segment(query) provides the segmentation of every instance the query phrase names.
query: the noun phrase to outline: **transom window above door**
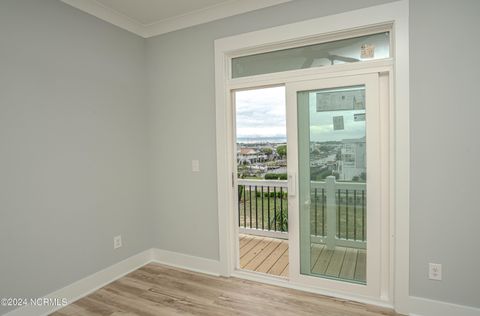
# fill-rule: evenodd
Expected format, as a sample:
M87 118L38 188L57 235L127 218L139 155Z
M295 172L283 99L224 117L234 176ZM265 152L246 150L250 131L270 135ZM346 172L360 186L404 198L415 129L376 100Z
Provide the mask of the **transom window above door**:
M350 63L389 58L390 56L390 31L383 32L344 39L278 50L232 58L231 66L232 78L238 78L285 71L327 66L346 63Z

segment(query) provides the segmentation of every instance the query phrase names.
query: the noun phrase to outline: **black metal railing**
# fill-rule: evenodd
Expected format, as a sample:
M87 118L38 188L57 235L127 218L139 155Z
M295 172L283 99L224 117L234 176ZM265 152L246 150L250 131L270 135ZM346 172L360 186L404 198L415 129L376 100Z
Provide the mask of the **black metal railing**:
M366 241L366 197L365 184L333 182L334 188L328 188L326 182L312 182L310 210L310 231L313 236L327 237L329 229L327 220L328 214L332 214L335 219L335 227L331 228L336 238L346 240L362 242ZM286 181L261 180L239 180L238 189L238 224L240 228L265 230L277 232L288 232L288 198ZM332 193L330 198L327 197L327 191Z
M337 238L358 241L366 241L366 201L365 190L347 190L337 189L336 192L337 218Z
M242 184L238 184L238 224L240 228L259 229L278 232L288 232L288 207L286 183L271 185L267 185L274 181L266 181L265 185L255 184L256 183Z
M326 210L327 212L326 205L326 199L325 188L314 188L313 193L310 200L314 202L311 205L311 212L313 212L313 216L311 216L311 232L316 236L326 236Z

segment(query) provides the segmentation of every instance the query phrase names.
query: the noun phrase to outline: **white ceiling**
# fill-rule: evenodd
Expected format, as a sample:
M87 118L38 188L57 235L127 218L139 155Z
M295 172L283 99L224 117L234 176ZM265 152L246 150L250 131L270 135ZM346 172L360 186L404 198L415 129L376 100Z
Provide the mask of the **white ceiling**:
M145 25L150 24L177 16L182 15L223 3L230 2L232 1L228 0L151 0L96 0L100 3L129 17Z
M106 21L144 37L149 37L227 17L290 1L292 0L61 0L70 5Z

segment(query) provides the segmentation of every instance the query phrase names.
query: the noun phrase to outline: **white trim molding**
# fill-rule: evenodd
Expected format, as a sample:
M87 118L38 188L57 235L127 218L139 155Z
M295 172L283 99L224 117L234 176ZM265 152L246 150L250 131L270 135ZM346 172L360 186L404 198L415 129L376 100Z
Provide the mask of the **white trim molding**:
M221 267L219 261L210 259L193 256L160 249L152 248L130 257L100 271L44 296L46 298L60 299L66 298L69 304L89 294L139 268L149 263L153 262L215 276L220 275ZM480 316L480 308L465 306L417 297L410 297L410 316ZM393 308L389 303L374 301L364 297L351 295L347 293L335 292L315 287L307 287L303 285L289 282L282 278L277 278L247 271L241 270L233 272L231 276L257 281L261 281L265 283L329 296L333 295L342 299L357 301L367 304L377 305L388 308ZM64 306L49 306L37 307L29 305L8 312L5 316L40 316L49 315Z
M411 296L410 299L411 306L410 311L410 316L454 316L480 316L480 308L478 308L467 306L450 303L434 300L418 297Z
M197 25L252 11L272 6L291 1L292 0L236 0L223 2L219 4L207 7L147 24L144 24L95 0L60 0L65 3L94 16L105 21L145 38L151 37Z
M132 256L110 266L60 289L44 296L41 298L66 299L69 304L93 292L147 264L153 262L192 271L216 276L220 275L219 271L220 263L219 261L179 253L155 248L151 248L140 253ZM64 307L65 306L39 306L27 305L8 312L5 316L46 316Z
M157 263L164 264L170 266L184 269L192 271L216 276L219 276L220 264L219 260L214 260L200 257L183 254L166 250L156 249L152 249L152 261Z
M332 290L314 286L310 286L293 282L289 282L286 278L245 270L238 270L232 273L233 277L241 278L252 281L265 283L271 285L283 287L330 297L333 297L348 301L358 302L364 304L373 305L389 309L393 309L392 305L385 301L375 300L368 297L353 294L340 291L332 291Z
M218 207L221 274L229 276L236 272L235 249L231 249L235 241L233 213L231 204L233 199L232 179L233 165L231 154L232 150L232 128L233 113L230 104L230 89L249 86L245 80L261 85L270 85L289 81L288 76L301 76L305 79L314 72L328 72L328 66L321 69L306 69L234 79L229 78L231 57L251 54L288 47L307 45L315 41L318 43L364 30L391 25L392 35L393 76L392 80L393 110L390 114L391 135L390 182L391 192L390 207L394 214L390 229L392 239L391 256L394 266L392 276L393 305L396 311L402 314L409 314L409 222L410 156L409 101L409 5L408 0L402 0L385 4L261 30L215 40L216 139L217 157L217 203ZM345 65L344 71L362 67L361 63Z
M169 32L217 20L236 15L291 1L292 0L242 0L238 1L232 1L226 2L182 15L177 16L167 19L146 25L144 36L148 38Z
M63 2L75 8L85 12L109 23L133 33L138 35L144 37L145 26L136 20L132 19L125 15L106 6L94 0L60 0Z
M120 278L125 275L139 268L152 261L152 250L149 249L121 261L82 279L44 296L44 298L61 299L66 299L69 304ZM11 311L4 316L30 316L48 315L65 306L39 306L27 305Z

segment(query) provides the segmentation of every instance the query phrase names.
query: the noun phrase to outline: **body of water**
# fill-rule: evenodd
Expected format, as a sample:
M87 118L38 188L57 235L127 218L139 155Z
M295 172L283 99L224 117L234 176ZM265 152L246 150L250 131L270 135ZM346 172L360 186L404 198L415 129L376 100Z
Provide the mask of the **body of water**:
M286 143L287 139L283 136L281 137L237 137L237 143L253 144L254 143Z

